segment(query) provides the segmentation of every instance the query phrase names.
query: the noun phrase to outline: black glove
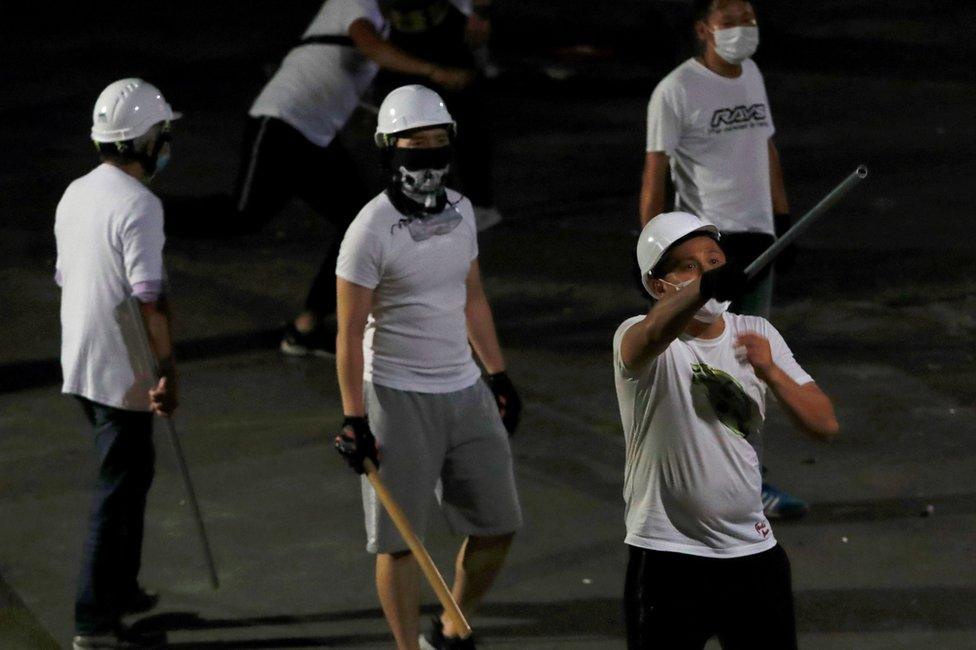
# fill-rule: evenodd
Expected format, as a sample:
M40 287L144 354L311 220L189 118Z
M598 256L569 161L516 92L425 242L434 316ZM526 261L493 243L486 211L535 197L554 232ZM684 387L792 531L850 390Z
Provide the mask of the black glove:
M375 438L371 431L366 417L354 416L345 416L341 429L334 442L335 449L357 473L362 474L366 472L362 462L368 458L379 468L378 452Z
M797 248L795 243L791 243L783 250L773 263L776 272L784 274L788 273L796 266ZM774 226L777 239L781 238L792 226L792 221L790 213L774 214Z
M501 372L488 375L485 380L493 394L499 409L503 424L510 435L514 434L519 421L522 404L521 400L517 393L506 372Z
M743 294L747 285L747 277L742 270L728 263L720 267L708 271L702 274L700 284L700 295L707 299L714 298L721 301L735 300Z

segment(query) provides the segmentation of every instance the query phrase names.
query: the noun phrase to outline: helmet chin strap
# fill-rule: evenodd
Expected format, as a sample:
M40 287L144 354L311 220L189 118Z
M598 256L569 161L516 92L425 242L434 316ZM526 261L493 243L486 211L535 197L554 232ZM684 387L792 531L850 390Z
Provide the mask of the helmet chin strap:
M135 156L138 161L142 166L147 177L151 179L157 171L157 166L160 152L166 143L170 142L170 136L166 131L160 133L156 140L150 152L138 152Z

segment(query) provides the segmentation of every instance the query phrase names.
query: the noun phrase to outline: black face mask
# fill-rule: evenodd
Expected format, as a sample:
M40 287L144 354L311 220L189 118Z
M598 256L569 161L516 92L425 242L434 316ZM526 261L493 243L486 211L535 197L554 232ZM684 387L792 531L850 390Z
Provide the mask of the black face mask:
M448 145L434 148L406 148L394 147L391 154L391 162L394 173L398 172L401 166L411 171L432 170L440 170L450 166L452 153L452 147Z
M408 201L404 206L411 207L415 203L416 209L406 210L397 207L406 214L429 213L442 211L446 199L444 181L449 170L453 147L444 146L435 148L392 148L389 153L390 183L389 187L390 193Z

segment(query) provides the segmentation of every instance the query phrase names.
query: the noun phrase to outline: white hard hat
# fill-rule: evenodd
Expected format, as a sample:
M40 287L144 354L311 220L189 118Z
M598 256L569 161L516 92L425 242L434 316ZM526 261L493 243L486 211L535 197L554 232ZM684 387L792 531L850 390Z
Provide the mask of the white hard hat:
M147 133L155 124L178 119L182 114L173 111L156 86L137 78L126 78L110 84L99 96L94 106L91 136L95 142L106 143L131 140Z
M668 249L678 241L695 232L699 232L718 238L720 233L715 226L704 222L696 216L686 212L670 212L661 214L651 219L644 227L640 234L636 249L638 263L641 273L641 281L647 291L651 292L649 275L664 256Z
M374 138L377 146L383 147L389 144L389 136L404 131L433 126L445 126L453 133L456 129L456 125L440 96L432 90L422 85L414 84L400 87L390 92L383 101L379 109L377 129Z

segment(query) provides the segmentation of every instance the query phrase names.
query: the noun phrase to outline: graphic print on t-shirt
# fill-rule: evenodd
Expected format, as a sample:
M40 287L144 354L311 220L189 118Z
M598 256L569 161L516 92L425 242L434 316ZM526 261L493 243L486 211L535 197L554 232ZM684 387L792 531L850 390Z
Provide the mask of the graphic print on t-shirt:
M740 105L718 109L713 112L710 124L710 133L714 134L743 129L768 126L766 103L755 103L750 105Z
M759 406L745 391L735 378L721 370L702 363L696 363L691 366L693 374L692 384L704 390L708 400L720 422L739 436L746 438L759 430L761 421Z

